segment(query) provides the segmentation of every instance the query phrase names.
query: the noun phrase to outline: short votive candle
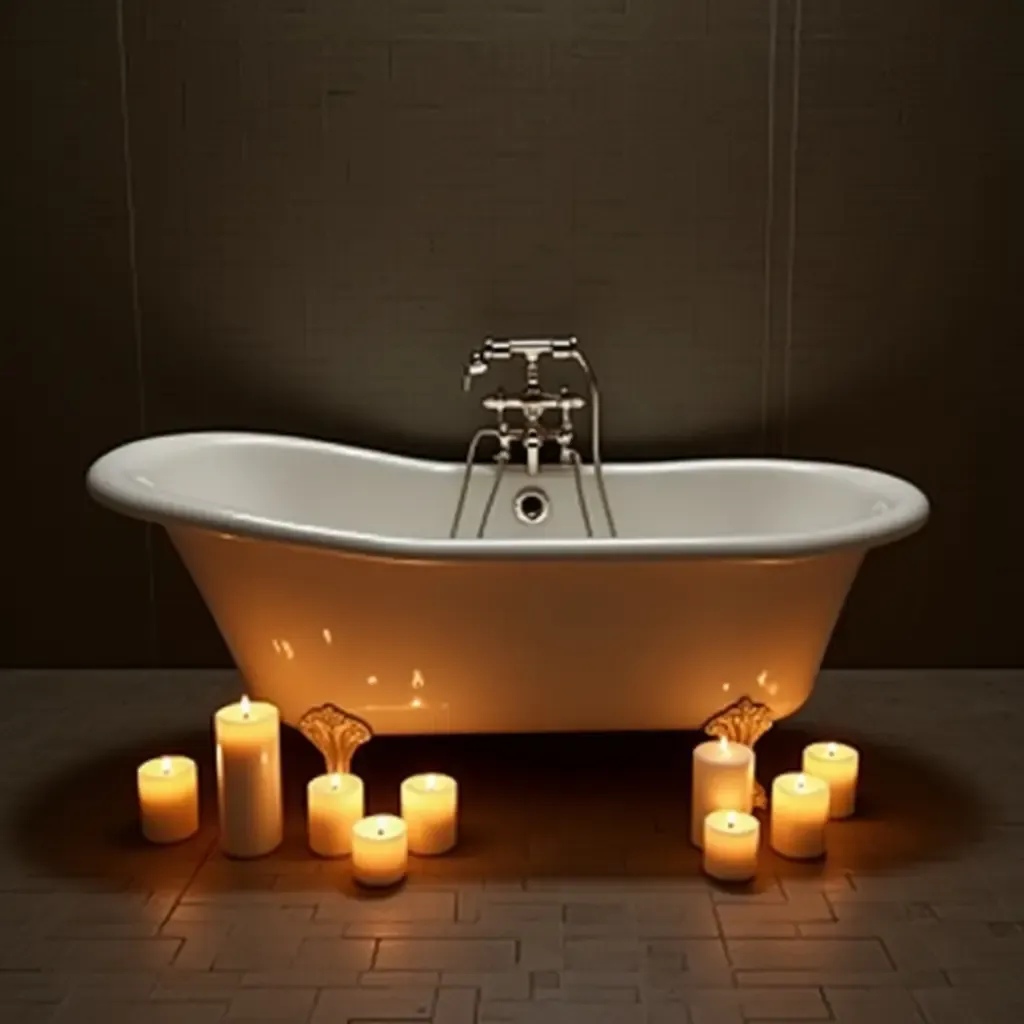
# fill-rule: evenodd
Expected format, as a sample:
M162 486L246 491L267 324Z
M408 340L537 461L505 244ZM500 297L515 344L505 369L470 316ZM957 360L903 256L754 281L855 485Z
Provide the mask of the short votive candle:
M747 881L756 875L758 850L760 842L760 824L754 816L743 812L719 810L706 815L703 836L703 868L708 875L720 881L729 882Z
M147 761L138 767L137 782L141 829L146 839L153 843L164 844L180 842L194 835L199 825L198 777L196 762L185 756L165 756Z
M854 747L834 742L819 742L807 746L803 751L802 768L804 773L825 780L830 786L830 817L834 819L849 818L855 811L859 766L859 753Z
M435 855L442 854L452 849L457 841L458 789L456 781L448 775L430 773L411 776L404 780L401 786L401 815L408 828L409 852L418 855Z
M791 859L813 859L825 854L825 827L829 817L829 785L825 781L803 773L788 773L779 776L773 781L771 804L771 846L778 854Z
M351 851L353 825L364 816L364 785L359 777L349 773L332 773L315 777L307 785L307 828L309 845L312 852L323 857L338 857L348 855Z
M352 827L352 868L355 881L364 886L374 888L389 887L397 884L403 880L407 872L408 836L406 825L402 819L391 815L376 815L362 819Z

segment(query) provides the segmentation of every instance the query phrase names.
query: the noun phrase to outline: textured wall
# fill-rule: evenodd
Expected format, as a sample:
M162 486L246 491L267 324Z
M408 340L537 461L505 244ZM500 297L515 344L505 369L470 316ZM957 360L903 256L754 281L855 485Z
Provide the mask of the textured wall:
M4 327L16 499L2 506L18 538L8 556L2 661L12 664L215 664L226 657L203 608L162 537L88 506L80 478L92 456L136 434L212 426L294 431L423 454L460 455L477 413L458 391L459 363L486 333L577 332L603 376L610 456L782 453L865 462L913 478L935 498L935 518L925 535L871 558L831 651L835 665L982 665L1024 663L1013 598L1024 557L1017 543L1012 474L1024 428L1016 393L1024 368L1020 316L1011 310L1020 264L1021 82L1014 42L1024 24L1013 0L213 0L40 0L4 14L2 99L9 138L4 163L13 184L0 198L10 275Z

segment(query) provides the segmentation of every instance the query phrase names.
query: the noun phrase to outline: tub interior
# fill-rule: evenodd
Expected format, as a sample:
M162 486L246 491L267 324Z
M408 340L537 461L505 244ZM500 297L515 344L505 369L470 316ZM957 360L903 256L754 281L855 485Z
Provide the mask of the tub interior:
M229 511L267 521L413 539L448 537L462 479L463 465L409 459L326 444L261 436L230 435L187 443L184 438L164 439L167 444L146 444L121 467L138 487L152 488L185 505ZM606 465L607 489L620 538L676 537L718 539L752 536L767 538L820 532L861 521L891 510L896 499L886 492L879 474L823 464L743 459ZM573 471L556 465L544 467L539 477L528 478L522 466L508 467L501 481L488 525L487 538L558 539L585 536ZM459 536L474 536L494 480L494 467L486 464L475 467ZM550 514L539 524L522 523L514 513L515 496L526 486L539 486L550 499ZM591 467L584 470L584 493L596 535L608 535Z

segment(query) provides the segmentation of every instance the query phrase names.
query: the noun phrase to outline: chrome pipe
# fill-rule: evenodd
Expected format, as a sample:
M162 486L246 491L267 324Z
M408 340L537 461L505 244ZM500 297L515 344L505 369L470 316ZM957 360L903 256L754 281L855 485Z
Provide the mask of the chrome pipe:
M600 394L596 377L591 365L579 348L573 347L572 356L581 367L587 379L589 387L591 411L591 457L600 499L604 510L610 536L615 538L618 534L605 485L600 447L601 429L601 417Z

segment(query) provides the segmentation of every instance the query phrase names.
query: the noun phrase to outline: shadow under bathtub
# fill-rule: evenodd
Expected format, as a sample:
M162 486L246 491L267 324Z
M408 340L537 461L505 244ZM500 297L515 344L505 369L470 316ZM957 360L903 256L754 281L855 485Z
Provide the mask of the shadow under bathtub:
M408 774L430 770L446 772L460 780L460 846L442 858L411 858L410 883L541 880L547 878L698 879L700 856L688 843L690 752L700 736L677 732L556 735L389 737L375 739L358 753L354 768L366 782L368 812L397 812L399 782ZM296 731L285 728L282 740L286 818L286 840L272 856L252 861L230 861L216 850L216 789L209 732L158 736L61 769L26 793L8 826L8 841L33 872L48 878L86 879L113 888L191 887L215 891L316 889L352 890L346 861L322 861L308 852L304 840L304 784L323 769L319 755ZM912 751L841 733L863 752L858 816L828 825L828 857L817 863L788 862L763 847L755 890L775 878L892 870L928 860L947 859L985 835L986 817L981 798L940 764ZM193 756L200 766L203 825L197 837L172 847L155 847L144 842L137 825L134 771L139 762L168 750ZM815 736L781 723L758 744L758 774L763 782L799 766L802 746L828 731L816 727Z

